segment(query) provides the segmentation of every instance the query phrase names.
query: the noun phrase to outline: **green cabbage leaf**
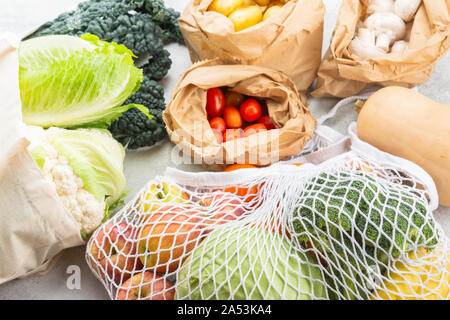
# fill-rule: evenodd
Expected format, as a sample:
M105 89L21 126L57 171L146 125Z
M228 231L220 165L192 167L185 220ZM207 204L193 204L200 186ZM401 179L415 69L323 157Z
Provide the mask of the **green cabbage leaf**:
M66 157L75 174L83 181L84 187L87 191L94 195L97 200L106 202L108 208L114 208L116 203L123 197L126 184L126 180L123 171L123 163L125 155L125 151L122 145L115 140L107 130L93 129L86 129L68 130L56 128L51 128L46 131L46 138L49 144L56 150L58 154Z
M87 34L80 37L61 35L44 36L27 40L21 43L19 50L19 79L23 121L27 124L46 128L53 126L70 128L85 127L107 128L112 121L116 120L127 110L136 107L148 116L148 110L145 106L133 104L122 106L123 102L138 90L143 79L142 70L135 66L133 53L124 46L99 40L95 35Z

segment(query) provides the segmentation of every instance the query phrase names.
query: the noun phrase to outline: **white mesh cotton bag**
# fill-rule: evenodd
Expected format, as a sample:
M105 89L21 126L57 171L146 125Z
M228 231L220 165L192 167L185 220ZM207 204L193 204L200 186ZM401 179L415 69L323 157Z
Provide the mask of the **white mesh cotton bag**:
M413 163L382 152L357 139L354 123L349 129L350 137L344 137L322 125L316 130L315 145L309 146L313 152L266 168L241 170L227 173L206 172L190 173L168 168L164 175L151 180L124 208L95 232L87 246L86 258L91 268L105 287L112 299L425 299L449 299L450 251L447 238L432 214L438 205L436 188L429 175Z

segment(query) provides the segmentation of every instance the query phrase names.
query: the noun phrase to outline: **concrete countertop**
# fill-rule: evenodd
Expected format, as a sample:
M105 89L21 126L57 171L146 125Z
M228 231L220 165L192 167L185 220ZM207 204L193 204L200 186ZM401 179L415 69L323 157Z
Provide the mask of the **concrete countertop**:
M109 298L102 285L91 272L84 259L85 246L67 249L56 262L53 268L47 274L14 280L0 286L0 299L105 299ZM2 3L2 9L0 13L0 32L5 31L16 33L22 33L42 23L75 6L80 0L16 0ZM162 173L167 166L177 167L184 170L193 171L201 171L201 167L193 165L175 165L171 160L171 153L174 145L167 140L148 151L140 152L128 152L125 161L125 174L127 178L127 188L130 192L126 200L134 196L147 181L157 175ZM450 103L450 54L439 61L435 70L429 81L418 88L420 92L441 103ZM162 82L165 88L166 101L168 100L179 77L191 64L186 47L176 44L167 45L173 61L172 67L168 75ZM335 24L341 0L323 0L327 10L325 20L323 47L323 53L328 47ZM348 125L357 119L357 114L353 111L352 106L346 106L333 118L325 123L345 135ZM334 99L317 99L309 98L310 108L314 116L318 117L328 111L338 100ZM435 213L436 218L440 222L448 236L450 236L450 208L440 207ZM81 281L79 289L70 285L71 266L80 267ZM189 0L165 0L167 6L182 11Z

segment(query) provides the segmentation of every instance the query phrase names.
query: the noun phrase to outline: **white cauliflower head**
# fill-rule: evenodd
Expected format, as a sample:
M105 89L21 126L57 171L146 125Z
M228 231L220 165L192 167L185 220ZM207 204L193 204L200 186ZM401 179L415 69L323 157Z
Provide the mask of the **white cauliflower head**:
M103 131L93 129L87 130L69 130L54 128L45 130L33 128L28 131L28 137L31 142L29 148L30 152L40 167L45 178L54 185L55 190L68 213L75 219L84 233L90 234L101 224L110 206L120 199L125 185L125 178L123 174L123 149L119 143ZM77 174L78 169L84 176ZM100 164L106 167L101 169Z

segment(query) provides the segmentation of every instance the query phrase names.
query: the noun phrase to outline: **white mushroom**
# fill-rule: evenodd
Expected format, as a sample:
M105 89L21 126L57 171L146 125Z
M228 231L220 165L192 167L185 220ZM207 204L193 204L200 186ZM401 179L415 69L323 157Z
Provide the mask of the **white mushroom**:
M422 0L396 0L394 6L393 12L401 18L406 22L413 20L418 9L421 4Z
M366 28L359 28L358 31L358 38L365 43L375 45L375 33L372 31Z
M402 52L408 49L409 42L402 40L401 40L394 42L394 43L391 49L391 53Z
M399 17L393 13L389 12L385 12L383 13L375 13L368 17L365 22L365 26L370 30L375 33L376 41L375 46L387 52L390 46L394 43L394 41L402 39L405 36L406 28L405 22Z
M394 4L394 0L372 0L369 5L367 9L367 14L371 15L369 14L384 12L392 12L393 10Z
M351 41L348 48L350 52L362 59L366 59L378 57L386 53L385 51L375 46L375 33L370 30L366 28L359 28L358 31L358 36Z

